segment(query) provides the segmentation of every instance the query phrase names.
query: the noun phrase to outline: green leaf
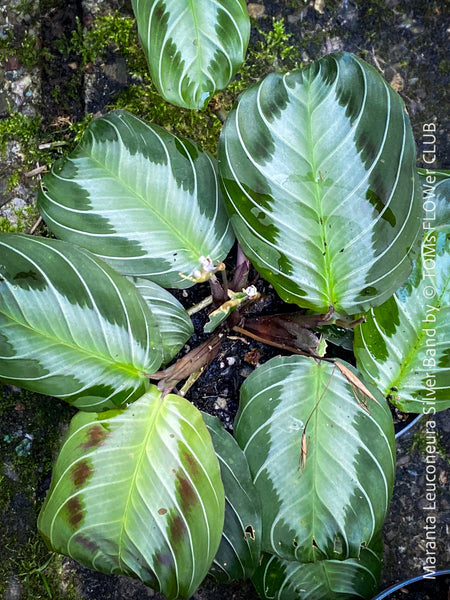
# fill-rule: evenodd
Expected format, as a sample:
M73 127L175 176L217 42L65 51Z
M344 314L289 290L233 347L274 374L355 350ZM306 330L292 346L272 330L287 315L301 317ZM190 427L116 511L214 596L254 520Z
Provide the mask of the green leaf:
M211 441L200 412L186 400L176 395L167 395L164 399L156 386L151 386L148 393L127 408L98 414L78 413L72 421L68 435L55 466L51 487L39 517L38 527L50 548L73 558L86 566L107 573L120 573L139 577L146 584L161 592L169 599L190 597L206 575L220 542L224 516L224 495L219 466Z
M157 125L148 125L125 111L114 111L92 122L79 145L69 157L57 162L45 178L38 200L40 210L48 225L57 236L86 248L107 262L124 275L148 277L163 287L182 288L192 286L193 282L180 276L180 272L188 276L198 268L200 257L209 257L215 262L226 257L234 238L219 190L214 160L190 141L177 138Z
M161 335L163 355L163 364L169 362L181 349L194 332L193 324L187 312L178 300L169 292L148 279L138 278L132 278L132 281L146 302L150 310L157 319Z
M301 356L273 358L251 374L241 388L241 402L234 427L237 441L245 453L255 485L262 500L263 536L262 549L285 559L307 562L329 558L341 560L358 557L362 546L368 546L383 524L393 487L395 461L394 432L391 414L385 400L377 390L371 388L372 398L362 393L363 388L356 370L342 361L335 364Z
M359 557L342 561L334 560L324 560L313 563L304 564L294 561L285 561L273 556L265 555L260 566L252 578L254 584L261 598L265 600L354 600L361 598L368 600L377 593L381 569L381 561L375 552L368 548L363 548Z
M176 105L193 109L202 109L215 92L226 87L244 60L250 33L250 22L244 0L197 0L190 2L183 0L132 0L132 5L137 21L139 34L149 66L153 82L160 93L166 100Z
M220 465L222 479L225 491L225 521L220 546L209 573L216 581L227 582L239 579L246 579L251 576L259 562L261 546L261 510L259 497L252 482L248 464L242 451L235 440L224 428L216 417L203 413L203 417L210 434Z
M318 330L324 337L327 340L333 344L341 347L349 351L353 351L353 344L354 334L353 329L346 329L337 325L332 324L332 325L321 326Z
M219 146L219 172L232 225L245 252L259 272L269 281L284 300L325 314L331 306L338 313L352 314L366 310L385 301L409 275L419 236L421 209L420 187L415 164L415 145L410 124L402 100L371 66L352 54L329 54L305 69L282 75L273 73L243 93L223 128Z
M158 370L162 361L161 335L155 318L133 285L101 261L86 251L63 242L23 235L0 234L0 379L36 392L61 398L85 410L102 410L124 405L140 397L148 387L148 380L145 374Z
M249 302L257 300L260 296L254 285L242 290L242 292L235 292L231 290L227 290L229 300L225 302L217 309L210 313L208 321L204 327L204 333L211 333L222 323L229 317L232 312L239 308L243 308Z
M450 226L442 226L431 232L423 239L422 254L406 284L402 287L384 304L370 311L364 323L355 329L354 349L358 368L367 380L375 384L394 405L404 412L429 413L450 408L450 352L448 342L450 335Z

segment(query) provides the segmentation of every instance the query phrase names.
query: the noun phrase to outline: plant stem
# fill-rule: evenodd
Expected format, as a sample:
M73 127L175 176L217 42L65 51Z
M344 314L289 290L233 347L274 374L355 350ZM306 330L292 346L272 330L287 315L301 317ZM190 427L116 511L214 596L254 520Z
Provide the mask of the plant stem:
M159 380L158 387L162 392L163 396L171 392L177 383L185 379L189 378L198 371L200 372L214 360L220 348L224 334L221 333L213 335L200 345L189 352L173 365L161 371L148 375L149 379Z
M197 380L203 372L204 371L204 367L202 367L202 368L191 374L182 387L179 391L179 395L184 397L192 386Z
M187 310L188 315L191 316L193 315L212 304L212 295L209 295L200 302L188 309Z

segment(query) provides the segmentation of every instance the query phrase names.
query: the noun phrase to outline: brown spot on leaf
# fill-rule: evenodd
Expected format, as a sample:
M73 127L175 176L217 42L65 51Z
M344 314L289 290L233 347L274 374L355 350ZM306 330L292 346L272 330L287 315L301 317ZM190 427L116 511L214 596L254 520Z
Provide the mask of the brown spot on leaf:
M163 515L167 513L167 509L165 508L161 508L158 510L158 514Z
M182 473L178 472L176 478L176 487L180 501L181 508L184 514L188 513L194 505L198 503L198 497L196 492L194 488L189 481Z
M186 536L187 530L186 524L181 516L177 514L173 514L170 518L169 525L169 533L171 541L175 544L179 544L183 539Z
M99 547L96 543L81 535L78 535L73 539L86 549L92 552L93 552L99 549Z
M69 515L68 518L69 523L75 530L79 525L84 518L83 511L83 506L78 496L74 496L67 503L67 510Z
M200 471L199 466L197 461L194 457L190 452L183 448L183 445L180 444L181 448L180 449L180 456L183 466L185 466L192 477L197 477Z
M71 471L70 476L76 488L80 487L86 482L93 472L93 468L89 464L87 460L83 460L78 463L75 466Z
M90 449L95 448L101 445L107 437L108 433L106 429L100 425L93 425L87 432L87 440L81 444L81 447L86 450Z
M174 563L173 558L171 554L166 554L161 552L157 552L156 555L157 562L161 564L163 566L167 568L174 568Z

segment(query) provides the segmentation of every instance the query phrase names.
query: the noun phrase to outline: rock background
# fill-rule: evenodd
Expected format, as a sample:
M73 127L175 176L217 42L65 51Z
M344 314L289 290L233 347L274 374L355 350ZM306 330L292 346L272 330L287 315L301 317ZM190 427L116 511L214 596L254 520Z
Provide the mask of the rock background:
M130 103L129 86L149 85L139 68L139 49L124 51L122 31L112 42L93 38L98 18L116 13L130 16L130 4L124 0L8 0L0 9L0 230L47 233L35 209L36 191L42 171L73 147L91 115L101 114L119 102ZM445 1L370 0L366 1L288 0L275 2L247 3L253 25L251 43L254 60L260 60L266 70L289 66L289 61L306 63L336 49L354 52L375 66L404 98L413 128L420 158L423 152L422 124L436 123L436 160L432 168L450 168L449 84L448 34ZM50 481L52 463L73 410L61 402L0 384L0 570L0 597L6 600L50 598L76 600L162 600L160 596L133 579L90 572L68 558L50 555L36 533L36 519ZM394 495L384 530L385 547L382 586L422 573L425 559L425 448L423 422L398 441L398 468ZM228 342L220 356L191 392L191 397L200 407L218 415L231 430L239 384L254 368L245 357L250 349L258 353L262 362L274 353L258 343ZM437 568L448 568L450 561L445 547L449 519L448 460L445 453L450 437L450 417L446 413L437 417L442 453L437 458L438 519L435 538L439 541ZM206 137L205 131L219 132L220 123L212 111L197 123L185 112L152 104L153 92L146 90L148 104L142 115L213 148L214 141ZM207 583L192 597L198 600L256 600L257 596L249 582L238 582L226 587ZM268 53L261 50L275 19L284 19L284 38L279 38ZM446 598L446 583L421 594L420 599L439 600ZM252 60L246 74L251 82L253 70ZM191 296L184 300L187 305L196 302ZM225 358L235 361L231 369ZM230 99L226 95L222 99L225 106Z

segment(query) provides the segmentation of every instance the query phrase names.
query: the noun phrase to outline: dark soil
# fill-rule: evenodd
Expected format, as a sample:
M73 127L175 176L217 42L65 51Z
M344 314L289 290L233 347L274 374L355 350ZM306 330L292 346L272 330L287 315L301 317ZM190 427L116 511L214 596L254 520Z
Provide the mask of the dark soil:
M42 0L41 5L41 38L40 42L47 51L41 60L41 78L42 96L45 100L42 107L43 127L48 127L62 117L69 117L74 121L82 120L85 112L85 105L83 88L84 78L83 70L79 68L79 57L70 47L71 33L77 30L78 23L82 23L82 9L80 0L68 0L64 2L56 2L52 0Z

